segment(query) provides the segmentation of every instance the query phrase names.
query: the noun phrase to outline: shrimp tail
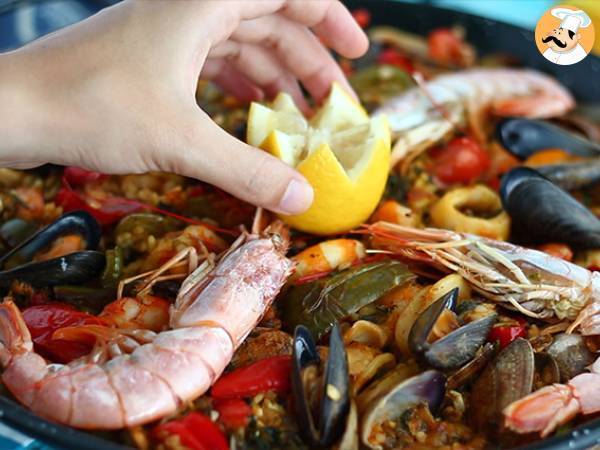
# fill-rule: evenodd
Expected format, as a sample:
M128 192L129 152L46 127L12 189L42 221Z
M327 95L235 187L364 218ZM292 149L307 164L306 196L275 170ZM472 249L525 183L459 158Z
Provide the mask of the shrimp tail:
M33 347L30 333L25 323L21 313L15 303L8 297L0 306L0 362L4 367L9 364L14 355L32 351Z

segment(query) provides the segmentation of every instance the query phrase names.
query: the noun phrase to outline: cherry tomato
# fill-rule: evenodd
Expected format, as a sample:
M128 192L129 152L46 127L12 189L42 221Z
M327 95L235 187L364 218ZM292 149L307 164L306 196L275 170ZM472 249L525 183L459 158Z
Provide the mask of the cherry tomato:
M31 306L23 310L23 316L32 338L36 351L45 357L55 362L67 363L76 358L86 355L92 350L93 342L81 342L52 339L52 334L57 330L64 327L88 324L104 325L104 320L87 313L81 312L69 305L60 303L47 303L41 305Z
M384 65L386 64L395 66L407 72L411 73L414 71L414 67L410 58L397 50L392 48L387 48L389 49L385 49L378 55L377 60L378 63Z
M442 64L451 65L460 65L462 60L464 41L449 28L439 28L429 33L428 38L428 54L431 59Z
M526 323L522 319L517 319L514 324L498 324L492 327L488 336L488 341L493 342L498 341L500 348L504 348L516 339L520 337L527 338Z
M571 249L567 244L559 243L548 243L537 247L542 251L553 256L557 257L570 262L573 258L573 253Z
M219 420L229 429L245 427L248 423L252 414L252 409L243 399L225 399L221 400L218 400L213 403L214 408L219 412Z
M186 415L184 418L175 420L156 426L153 431L154 436L160 440L164 440L172 435L178 436L182 445L193 450L229 450L229 446L224 434L219 427L206 416L198 412L194 411Z
M251 397L259 393L272 390L279 392L286 392L290 389L291 356L287 355L283 355L263 359L256 362L245 367L239 368L221 377L213 386L211 391L213 398L218 399Z
M449 142L445 147L437 148L431 151L431 155L433 160L433 173L439 180L445 183L469 183L480 177L490 167L490 159L488 153L483 149L473 139L466 137L458 137Z
M360 27L364 29L368 27L371 21L371 14L367 9L363 8L359 8L352 11L352 15Z

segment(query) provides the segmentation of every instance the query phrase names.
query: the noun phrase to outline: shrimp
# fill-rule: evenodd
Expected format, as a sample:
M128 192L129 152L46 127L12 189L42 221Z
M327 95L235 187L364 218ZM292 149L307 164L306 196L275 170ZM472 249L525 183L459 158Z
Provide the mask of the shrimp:
M579 414L592 414L600 411L600 397L598 393L600 389L600 358L591 366L591 372L579 374L565 384L555 384L544 387L531 394L512 403L504 409L503 413L505 417L505 426L518 433L540 432L541 437L545 437L561 425L566 423Z
M345 268L365 257L365 246L359 241L351 239L335 239L322 242L306 249L296 255L292 258L297 265L293 278L299 278L327 272L340 268Z
M380 222L367 226L361 232L371 235L375 251L394 255L448 272L456 272L468 281L472 288L488 299L503 303L527 316L540 319L555 317L562 320L574 320L567 331L571 332L578 327L582 335L600 334L600 273L594 272L543 252L473 235L438 229L415 229L385 222Z
M547 118L560 115L573 108L575 103L570 93L551 77L536 71L520 69L484 69L480 68L439 76L412 89L383 105L375 114L387 114L392 131L397 137L392 154L392 167L401 160L411 161L422 152L452 132L455 127L467 121L476 138L481 142L485 140L483 131L484 115L488 111L501 116L523 116L533 118Z
M234 352L254 327L293 271L293 262L285 256L289 240L286 230L279 221L267 229L264 238L254 234L243 234L229 251L220 257L216 264L209 258L197 267L184 281L169 316L170 329L157 334L149 330L117 330L123 335L121 349L99 343L88 356L65 365L50 364L33 351L31 337L18 308L9 298L0 305L0 363L5 369L2 375L3 383L21 403L41 416L57 422L84 429L116 429L144 424L172 413L181 405L203 394L220 375L231 359ZM114 333L116 329L104 328Z

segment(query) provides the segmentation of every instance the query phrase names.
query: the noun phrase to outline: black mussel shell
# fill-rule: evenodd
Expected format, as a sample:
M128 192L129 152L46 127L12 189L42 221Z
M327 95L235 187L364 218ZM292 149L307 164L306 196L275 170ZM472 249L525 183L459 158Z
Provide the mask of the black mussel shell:
M523 167L519 167L512 170L503 176L500 191L501 200L504 208L511 218L513 235L518 239L526 243L560 242L582 248L595 248L600 247L600 220L585 207L570 195L534 170Z
M420 355L429 348L427 340L435 324L442 312L446 309L454 310L458 298L459 288L454 288L441 297L424 310L414 323L410 331L408 339L409 348L414 355Z
M86 243L86 250L95 250L99 243L101 236L101 227L91 214L84 211L73 211L62 216L54 222L27 239L0 259L0 267L4 269L11 269L26 263L30 261L35 255L38 252L49 246L53 241L59 237L71 234L80 234Z
M0 239L10 250L30 237L35 233L37 228L35 224L16 218L9 220L0 226Z
M560 148L574 155L586 157L600 156L600 144L595 143L548 122L540 120L519 118L510 118L499 122L497 129L497 135L502 145L512 153L521 159L525 159L542 149L553 148Z
M462 366L475 357L479 349L485 342L492 326L496 320L496 315L490 315L471 322L464 325L432 343L430 347L424 352L423 357L431 366L442 370L455 369Z
M61 257L39 262L32 262L7 270L0 272L0 286L6 288L14 281L20 281L28 284L34 287L48 287L67 284L81 284L99 275L103 270L105 266L105 257L104 253L95 251L79 251Z
M302 370L310 365L320 362L315 343L309 330L301 325L296 327L294 338L293 351L292 385L297 418L303 438L314 448L330 447L343 433L350 406L348 368L347 358L339 327L336 323L331 331L329 346L329 352L324 374L323 391L318 410L318 426L314 422L311 406L308 401L301 375Z

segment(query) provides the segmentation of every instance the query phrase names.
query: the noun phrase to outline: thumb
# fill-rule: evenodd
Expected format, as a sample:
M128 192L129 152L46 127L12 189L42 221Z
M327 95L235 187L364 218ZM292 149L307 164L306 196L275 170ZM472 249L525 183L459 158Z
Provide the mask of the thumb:
M188 127L178 134L185 140L176 151L167 152L159 149L160 158L164 163L158 165L176 173L208 182L249 203L283 214L298 214L307 210L313 201L313 189L303 176L285 163L263 151L242 142L229 134L212 121L203 111L197 111L194 115L194 123L189 124L189 113L187 119Z

